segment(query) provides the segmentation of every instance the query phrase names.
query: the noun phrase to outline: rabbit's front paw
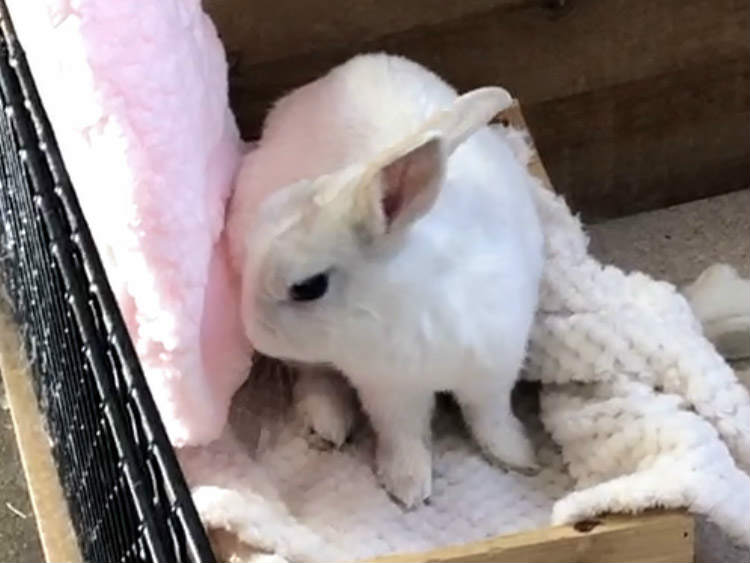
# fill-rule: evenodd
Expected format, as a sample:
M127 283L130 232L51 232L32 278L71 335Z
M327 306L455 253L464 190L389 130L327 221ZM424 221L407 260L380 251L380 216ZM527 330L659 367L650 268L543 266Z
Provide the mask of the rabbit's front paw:
M325 449L331 447L339 448L344 444L348 437L352 428L354 417L354 407L347 402L330 397L309 397L297 404L297 408L300 410L308 438L311 444L318 448Z
M301 376L294 389L296 408L305 426L306 432L311 444L317 447L324 448L332 446L341 447L347 439L352 429L356 414L355 398L352 391L340 377L333 374L308 373Z
M339 409L329 404L318 408L313 408L308 410L308 415L305 420L307 429L308 437L312 444L320 448L324 449L331 446L338 448L344 444L350 432L352 418L349 413L347 408Z
M389 494L407 508L412 508L420 504L430 496L432 481L432 462L430 450L421 441L413 444L406 444L396 447L378 447L377 466L378 476L382 484Z

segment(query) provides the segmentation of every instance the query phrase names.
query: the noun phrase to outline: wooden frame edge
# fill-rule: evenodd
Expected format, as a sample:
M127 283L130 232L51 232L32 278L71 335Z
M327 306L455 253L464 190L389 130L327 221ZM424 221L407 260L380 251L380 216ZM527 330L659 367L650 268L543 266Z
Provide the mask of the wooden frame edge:
M3 303L0 307L0 367L13 423L18 448L23 467L43 552L46 560L52 562L76 562L83 561L73 529L70 515L57 472L44 422L33 387L29 361L23 347L16 323L12 319L7 307Z
M447 547L420 553L391 555L374 559L370 563L482 562L505 563L553 563L562 561L598 563L692 563L694 556L694 518L685 512L677 511L662 512L655 511L636 516L622 515L613 515L572 525L550 527L502 536L471 543Z

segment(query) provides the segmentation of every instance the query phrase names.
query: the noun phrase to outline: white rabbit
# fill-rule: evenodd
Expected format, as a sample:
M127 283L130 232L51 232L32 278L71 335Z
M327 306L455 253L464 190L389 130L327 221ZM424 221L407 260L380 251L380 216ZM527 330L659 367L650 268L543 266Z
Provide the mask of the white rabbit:
M514 155L507 138L485 126L512 98L501 88L482 88L462 96L429 70L401 57L373 54L358 56L281 99L269 113L258 149L248 154L239 173L230 212L229 229L234 259L242 278L242 314L247 334L257 349L273 357L335 366L355 387L377 435L377 472L387 490L408 507L427 499L431 491L430 419L436 391L454 393L477 442L491 459L522 470L535 468L535 454L510 406L510 394L522 364L537 300L543 261L543 238L530 190L534 180Z

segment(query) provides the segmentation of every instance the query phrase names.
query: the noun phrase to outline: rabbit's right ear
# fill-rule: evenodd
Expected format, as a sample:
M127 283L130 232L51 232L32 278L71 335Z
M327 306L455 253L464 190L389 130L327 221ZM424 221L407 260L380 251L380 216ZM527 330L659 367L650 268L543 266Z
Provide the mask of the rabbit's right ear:
M437 198L441 186L447 158L460 144L512 103L512 98L505 89L489 87L472 91L456 99L451 106L434 114L419 130L386 151L377 159L368 165L354 185L354 205L350 208L354 214L353 220L356 227L368 240L373 241L385 235L402 231L421 217L430 209Z
M424 128L437 131L445 141L448 154L452 153L455 149L476 131L486 125L500 112L510 106L513 102L513 98L505 89L498 87L486 87L471 91L457 98L451 106L441 111L426 123Z
M358 202L357 223L359 228L363 228L369 239L375 239L383 235L401 231L426 213L432 206L438 195L445 165L446 154L443 140L439 137L430 135L406 148L395 151L382 163L375 164L368 175L370 180L361 183L358 192Z

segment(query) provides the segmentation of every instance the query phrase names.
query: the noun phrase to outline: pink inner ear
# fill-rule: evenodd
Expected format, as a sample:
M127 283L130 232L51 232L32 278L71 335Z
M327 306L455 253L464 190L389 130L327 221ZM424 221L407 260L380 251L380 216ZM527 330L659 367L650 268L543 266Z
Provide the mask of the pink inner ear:
M439 174L441 166L439 141L434 139L405 154L383 168L383 191L381 203L386 222L389 226L409 208L429 205L431 185ZM420 209L411 209L408 214L419 213Z
M393 219L397 214L398 209L402 206L402 197L400 193L386 193L382 200L382 206L384 214L388 223L391 223Z
M397 215L404 203L404 193L407 173L407 164L400 160L386 167L384 171L385 189L381 202L384 215L389 225Z

